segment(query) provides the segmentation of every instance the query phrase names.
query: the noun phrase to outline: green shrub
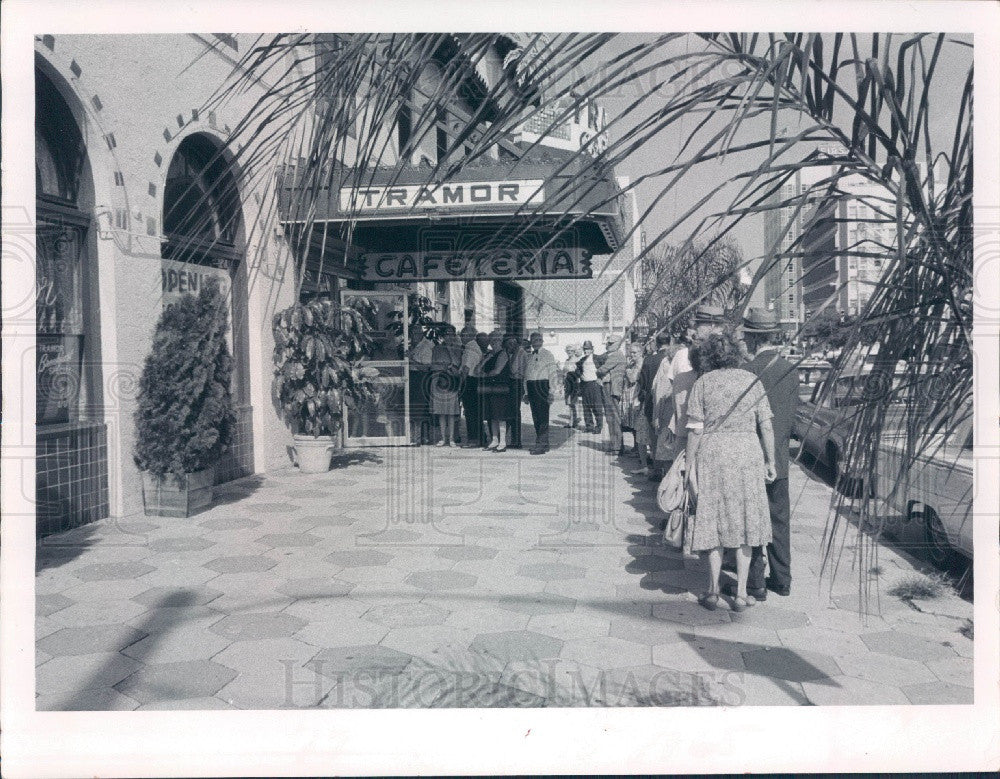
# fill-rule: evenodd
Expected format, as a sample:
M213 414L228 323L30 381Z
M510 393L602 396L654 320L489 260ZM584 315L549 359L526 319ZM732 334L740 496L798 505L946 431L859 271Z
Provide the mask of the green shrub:
M296 304L276 314L273 321L275 373L272 388L281 416L294 434L317 437L337 435L341 426L343 404L354 405L373 396L372 378L378 373L373 369L364 370L360 364L370 346L366 313L349 306L341 306L328 299L317 299L304 304Z
M146 358L139 384L138 407L135 413L136 437L134 460L139 468L157 476L192 473L213 465L231 445L235 420L230 389L233 363L226 340L228 325L227 301L216 284L207 284L198 295L187 294L164 310L156 327L151 353Z

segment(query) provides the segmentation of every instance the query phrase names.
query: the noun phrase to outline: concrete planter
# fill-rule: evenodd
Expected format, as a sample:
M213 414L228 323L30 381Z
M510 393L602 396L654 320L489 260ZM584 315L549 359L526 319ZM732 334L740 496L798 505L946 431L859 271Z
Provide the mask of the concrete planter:
M291 449L293 462L298 468L301 473L323 473L329 470L333 452L341 448L339 436L321 436L317 437L293 435L294 445Z
M142 474L144 511L147 516L181 517L189 517L209 507L212 503L215 468L212 466L203 470L178 477L172 473L159 478L143 470Z

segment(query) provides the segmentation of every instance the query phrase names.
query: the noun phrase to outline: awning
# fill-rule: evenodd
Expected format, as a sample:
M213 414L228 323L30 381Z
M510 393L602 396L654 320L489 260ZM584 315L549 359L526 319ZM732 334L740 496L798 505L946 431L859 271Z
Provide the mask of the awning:
M305 181L304 166L285 168L279 180L279 216L289 228L308 222L336 229L361 255L416 253L469 253L574 249L589 255L608 255L622 246L623 226L619 189L612 173L596 170L592 160L556 150L535 151L519 160L487 160L467 165L446 180L434 180L432 167L400 166L360 169L341 167L308 178L324 183L310 187Z

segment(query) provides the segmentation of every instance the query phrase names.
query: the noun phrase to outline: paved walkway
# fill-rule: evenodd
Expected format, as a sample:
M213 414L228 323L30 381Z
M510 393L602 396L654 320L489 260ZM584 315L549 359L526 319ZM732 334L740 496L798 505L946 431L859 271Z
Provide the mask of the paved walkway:
M652 483L623 471L597 436L561 431L554 450L542 458L511 450L503 454L429 447L367 450L346 455L325 475L302 475L290 469L224 486L213 509L190 519L138 518L105 521L44 539L37 552L37 707L42 710L487 706L568 706L972 703L972 605L950 594L914 607L886 594L895 581L914 574L910 559L885 548L880 553L879 614L859 619L857 575L846 561L833 588L817 585L820 540L831 490L797 466L792 475L794 592L787 598L772 596L742 614L704 611L694 600L705 584L699 561L658 545Z

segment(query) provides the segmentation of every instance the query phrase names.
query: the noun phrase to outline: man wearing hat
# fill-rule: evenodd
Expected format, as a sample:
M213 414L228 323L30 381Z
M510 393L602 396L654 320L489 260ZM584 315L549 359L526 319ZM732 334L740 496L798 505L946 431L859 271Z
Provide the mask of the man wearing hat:
M606 342L606 350L597 372L598 377L602 383L602 400L605 417L608 421L610 440L610 453L620 456L623 454L623 442L620 404L624 384L626 361L620 349L622 339L609 336Z
M576 362L576 373L578 377L582 401L585 432L592 433L600 433L603 427L603 400L601 384L597 372L598 365L595 359L593 343L587 340L582 343L583 356Z
M689 358L691 343L714 332L721 331L725 322L723 308L714 305L702 304L696 309L692 325L686 332L684 344L669 361L665 359L661 362L653 381L652 390L654 394L654 424L657 435L657 443L654 458L665 473L676 456L686 448L686 422L687 394L697 377Z
M780 356L775 341L781 330L774 313L755 306L748 310L743 320L742 333L744 342L752 358L744 367L758 376L765 389L773 415L772 423L777 479L766 485L772 528L772 541L767 544L767 562L771 574L765 579L764 549L760 547L753 547L747 589L748 593L758 600L766 599L767 589L785 597L789 594L791 582L790 563L790 507L788 478L789 456L789 443L798 399L799 381L796 366Z

